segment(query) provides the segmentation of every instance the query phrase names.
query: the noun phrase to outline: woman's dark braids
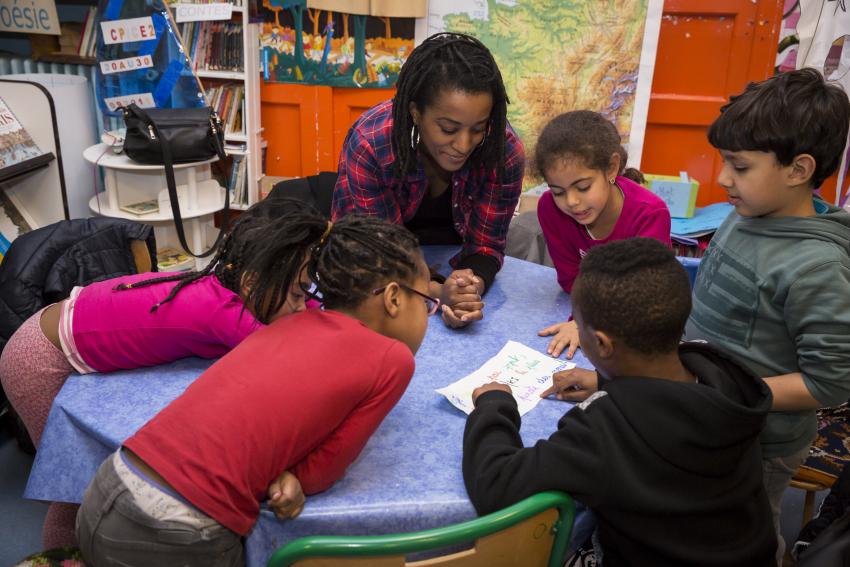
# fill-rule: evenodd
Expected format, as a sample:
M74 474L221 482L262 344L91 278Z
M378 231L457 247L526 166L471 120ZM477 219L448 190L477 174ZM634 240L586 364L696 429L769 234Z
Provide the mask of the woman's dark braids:
M485 140L469 158L473 166L483 166L488 170L497 169L498 180L502 178L505 149L506 109L509 102L498 66L489 50L477 39L469 35L454 33L440 33L430 37L414 49L401 69L397 83L397 91L393 101L393 125L391 145L394 156L393 173L399 180L415 170L417 163L417 151L411 147L411 130L414 124L409 108L413 101L421 113L434 102L440 92L456 90L472 94L488 92L492 95L493 103Z
M237 219L230 233L223 238L214 257L204 270L179 273L141 281L131 285L121 284L114 288L119 291L143 287L162 282L180 281L167 296L151 308L151 312L171 300L186 286L213 272L223 286L241 296L244 274L251 274L251 290L243 300L259 320L264 323L284 304L291 282L298 277L310 247L318 240L326 226L326 221L316 210L302 202L292 199L267 200L256 204ZM266 299L269 291L283 292L270 296L277 299Z
M420 254L416 237L403 226L391 224L376 217L353 214L346 216L334 224L324 242L314 247L308 266L308 275L315 284L326 308L333 309L354 307L372 295L372 291L391 279L410 284L416 278Z

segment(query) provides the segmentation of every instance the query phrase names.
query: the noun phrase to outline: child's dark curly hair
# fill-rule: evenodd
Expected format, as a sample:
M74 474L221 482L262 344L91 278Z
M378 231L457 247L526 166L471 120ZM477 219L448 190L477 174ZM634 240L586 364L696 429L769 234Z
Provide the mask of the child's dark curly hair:
M583 324L612 335L634 350L647 354L658 354L676 351L691 309L691 289L686 271L669 248L655 239L643 238L633 238L613 242L592 248L581 262L572 297Z
M601 171L607 171L611 164L611 156L616 153L620 155L620 170L618 174L639 183L644 183L644 176L636 168L626 168L628 154L621 144L621 138L614 125L600 113L584 110L566 112L554 118L544 127L539 136L534 153L534 173L539 177L545 177L545 172L560 162L576 160L590 169Z

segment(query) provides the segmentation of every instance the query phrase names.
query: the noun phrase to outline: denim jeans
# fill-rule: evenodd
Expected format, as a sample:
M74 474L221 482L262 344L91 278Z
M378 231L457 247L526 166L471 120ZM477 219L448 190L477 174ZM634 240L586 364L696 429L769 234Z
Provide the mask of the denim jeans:
M76 529L81 551L87 564L102 567L156 566L161 567L183 566L240 567L244 564L242 540L239 535L217 523L202 529L171 521L163 521L152 518L137 506L133 496L116 472L111 455L99 468L95 477L85 492L82 505L76 519Z
M773 516L773 520L777 535L778 546L777 551L777 565L781 567L786 545L781 533L780 519L783 494L800 465L804 463L809 454L809 446L795 454L787 456L762 459L764 484Z

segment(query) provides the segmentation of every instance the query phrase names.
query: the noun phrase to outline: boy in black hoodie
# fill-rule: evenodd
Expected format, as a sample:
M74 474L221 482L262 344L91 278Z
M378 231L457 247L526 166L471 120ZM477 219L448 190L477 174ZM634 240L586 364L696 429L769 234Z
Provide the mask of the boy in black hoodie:
M776 537L762 480L761 457L757 438L771 404L771 394L763 381L728 357L703 344L678 343L692 304L686 272L668 248L653 239L637 238L597 246L585 256L571 296L583 351L604 380L599 390L560 419L556 433L526 449L519 434L520 418L510 387L493 382L473 392L476 408L468 418L464 435L463 474L473 506L483 515L541 491L553 489L568 492L595 512L606 567L625 565L680 566L768 566L775 562Z

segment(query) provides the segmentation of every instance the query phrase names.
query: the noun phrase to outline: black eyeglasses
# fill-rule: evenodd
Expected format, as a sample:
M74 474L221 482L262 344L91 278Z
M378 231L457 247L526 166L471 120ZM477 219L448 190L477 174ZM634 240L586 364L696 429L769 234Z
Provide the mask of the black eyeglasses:
M432 297L403 284L396 282L399 287L422 297L426 305L428 311L428 315L432 315L437 312L441 304L441 300L437 298ZM372 291L373 295L377 295L383 293L388 286L382 287Z

